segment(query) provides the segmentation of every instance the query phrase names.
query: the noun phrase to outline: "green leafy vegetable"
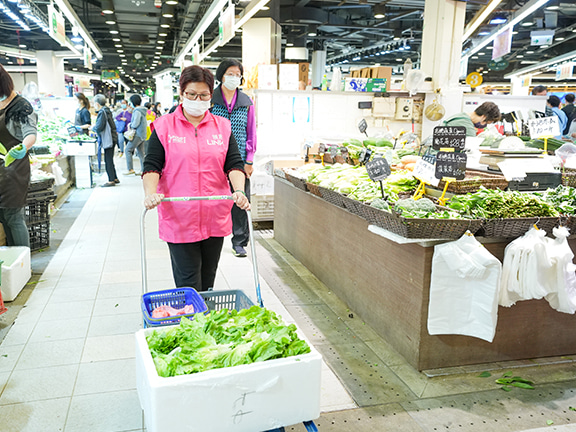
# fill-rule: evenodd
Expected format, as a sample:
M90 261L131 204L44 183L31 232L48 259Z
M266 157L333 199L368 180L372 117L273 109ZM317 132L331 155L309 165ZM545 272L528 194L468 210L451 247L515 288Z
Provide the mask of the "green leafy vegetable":
M512 391L512 388L511 388L507 386L503 386L502 388L501 386L501 389L508 392Z
M534 194L540 197L545 201L553 205L559 213L567 215L572 215L576 213L576 189L572 187L560 185L554 189L549 189L544 192L536 192Z
M576 408L575 408L571 406L570 405L569 410L574 411L576 411Z
M486 371L482 372L479 376L479 377L484 378L490 377L493 375L490 372Z
M548 420L547 419L546 424L549 426L554 424L554 421L552 420Z
M529 380L524 379L518 376L511 376L514 374L511 372L507 372L502 375L502 378L496 379L495 382L503 386L502 390L508 391L512 390L510 386L526 389L534 389L534 382Z
M239 311L223 309L206 315L200 313L195 315L193 320L181 319L180 325L165 331L154 331L146 337L159 376L165 377L202 372L208 370L294 356L310 352L310 349L306 342L298 338L295 324L285 325L275 313L257 306Z

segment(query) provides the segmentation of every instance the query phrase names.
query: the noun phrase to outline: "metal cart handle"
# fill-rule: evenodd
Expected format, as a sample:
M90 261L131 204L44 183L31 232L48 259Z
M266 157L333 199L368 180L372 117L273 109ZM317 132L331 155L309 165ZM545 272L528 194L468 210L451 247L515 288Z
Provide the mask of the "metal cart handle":
M257 300L260 307L264 307L262 299L261 292L254 239L253 230L251 211L247 210L247 215L249 231L249 239L252 256L252 260L254 279L256 290ZM146 257L145 228L145 217L149 209L144 208L141 218L140 228L141 250L142 287L143 294L148 292L147 268ZM212 200L231 200L234 198L230 195L220 195L218 196L184 197L167 197L161 200L164 202L176 202L189 201Z

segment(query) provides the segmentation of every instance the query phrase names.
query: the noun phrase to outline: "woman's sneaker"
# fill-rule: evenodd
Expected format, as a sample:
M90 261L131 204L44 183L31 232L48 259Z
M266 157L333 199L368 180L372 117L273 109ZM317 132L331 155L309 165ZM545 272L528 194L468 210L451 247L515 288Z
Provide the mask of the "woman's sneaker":
M237 257L246 257L247 255L247 253L243 246L233 246L233 254Z
M128 171L123 173L123 175L127 175L126 176L130 175L134 175L136 174L134 170L130 170Z

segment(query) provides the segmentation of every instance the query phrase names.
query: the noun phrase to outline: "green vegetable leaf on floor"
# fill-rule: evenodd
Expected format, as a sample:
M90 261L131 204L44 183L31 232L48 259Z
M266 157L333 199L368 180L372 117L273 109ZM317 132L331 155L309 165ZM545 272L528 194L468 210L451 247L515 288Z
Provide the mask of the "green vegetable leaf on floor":
M502 376L503 378L510 377L513 375L513 372L510 371L505 373Z
M546 424L549 426L554 424L554 421L552 420L547 420Z
M501 389L507 392L513 391L511 390L513 389L508 386L504 386L502 387L501 388Z
M484 378L490 377L492 376L490 372L486 371L482 372L479 376L479 377Z
M570 405L569 410L574 411L576 411L576 408L575 408L571 406Z

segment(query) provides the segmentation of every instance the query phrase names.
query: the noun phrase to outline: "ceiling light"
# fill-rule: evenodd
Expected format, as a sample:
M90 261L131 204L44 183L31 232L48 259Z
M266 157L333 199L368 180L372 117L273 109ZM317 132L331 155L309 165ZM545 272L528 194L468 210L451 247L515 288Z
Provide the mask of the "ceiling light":
M164 17L162 17L160 21L160 27L165 28L169 28L170 26L170 22L171 22L170 18Z
M170 26L170 24L166 23L162 23L164 24L160 24L160 27L165 28L169 28Z
M507 18L505 16L501 15L497 15L489 21L489 24L494 25L499 25L503 24L507 22Z
M113 14L114 12L114 8L113 1L111 0L101 0L102 12L102 13L107 14Z
M270 9L269 6L263 6L259 9L265 11Z
M520 33L518 31L514 31L513 30L512 35L516 35Z
M159 44L163 44L167 41L163 40L158 40L157 43Z
M378 19L382 19L386 16L383 14L376 14L375 13L374 18Z
M288 43L285 45L289 47L294 46L294 43Z
M164 32L162 33L157 34L161 37L166 37L167 35L168 34Z
M540 48L543 49L547 48L550 46L548 45L541 45Z
M479 26L480 26L502 1L503 0L492 0L490 4L484 8L482 12L473 20L469 24L464 30L463 38L462 40L464 41L470 37Z
M119 57L125 57L125 54L119 54Z
M175 8L174 5L170 5L166 3L162 6L162 17L168 18L172 18L174 15Z
M533 51L526 51L526 54L532 54L535 52Z
M112 40L115 42L119 42L122 40L119 38L113 38Z
M517 55L516 58L524 58L524 56L522 55Z
M122 47L122 44L115 44L115 47L120 48Z
M79 69L75 68L72 68L73 71L77 71Z
M400 40L400 37L394 37L393 40L395 41Z
M528 27L533 25L533 23L531 22L525 22L521 24L521 26Z
M401 58L397 58L396 61L403 61L403 59Z
M110 34L119 34L119 31L117 30L110 30Z
M24 44L19 44L19 47L22 48L26 48L26 45Z
M486 55L485 54L484 52L480 52L476 54L480 56L482 55Z
M566 39L564 37L560 37L555 39L557 41L562 41Z
M83 42L83 39L78 35L76 35L71 38L71 40L72 42L79 43Z
M113 25L117 23L116 22L115 20L108 20L104 22L109 25Z
M480 57L476 56L472 56L471 59L477 59Z
M178 1L176 0L167 0L164 2L168 5L177 5L178 3Z
M119 53L123 53L125 51L120 49L116 51Z
M557 5L553 5L549 6L545 9L548 10L558 10L559 8L559 6Z
M490 34L490 32L486 31L482 31L478 33L478 36L486 36Z

